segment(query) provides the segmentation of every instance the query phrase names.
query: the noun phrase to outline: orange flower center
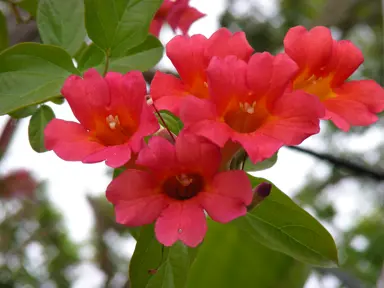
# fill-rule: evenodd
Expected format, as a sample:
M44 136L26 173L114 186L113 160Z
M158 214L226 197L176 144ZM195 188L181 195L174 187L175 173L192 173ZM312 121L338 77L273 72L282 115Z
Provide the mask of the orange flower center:
M249 102L238 102L237 105L232 105L227 111L224 116L224 122L229 126L236 131L240 133L250 133L256 131L265 121L268 118L269 114L262 103L256 103L256 101Z
M195 196L202 191L204 186L204 182L203 177L198 174L178 174L180 175L173 176L169 178L164 182L163 187L163 192L173 199L180 200L186 200L191 198Z
M307 73L303 73L303 74L298 76L295 80L293 86L294 90L302 90L310 94L315 95L322 101L330 98L335 97L330 84L332 79L331 75L324 77L318 77L315 75L308 75Z
M136 130L136 128L132 126L122 125L118 115L111 115L111 114L105 117L105 122L99 121L97 123L96 129L90 132L93 138L102 143L103 145L108 146L120 145L126 143L134 133Z

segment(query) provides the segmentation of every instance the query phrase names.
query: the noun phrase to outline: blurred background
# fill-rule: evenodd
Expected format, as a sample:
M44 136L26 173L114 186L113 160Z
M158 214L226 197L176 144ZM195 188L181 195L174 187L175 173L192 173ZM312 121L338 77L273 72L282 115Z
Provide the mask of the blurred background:
M105 199L104 192L112 176L104 164L87 165L62 161L51 152L38 154L31 149L28 140L28 118L17 120L1 115L0 127L0 287L129 287L127 275L129 261L135 245L134 230L115 224L112 208ZM297 148L284 148L279 152L277 164L270 169L254 174L272 180L279 188L293 198L327 227L337 241L341 265L340 269L327 269L311 268L304 288L371 287L384 288L384 114L381 120L368 128L354 128L348 133L343 133L327 122L322 123L321 133L307 140ZM282 50L282 39L289 28L298 25L309 27L324 25L331 28L335 38L351 39L363 52L366 61L352 78L372 78L384 86L384 1L376 0L238 0L191 0L191 5L208 15L191 26L190 34L200 33L209 36L222 25L234 31L243 30L255 50L276 53ZM11 44L28 41L40 41L34 20L19 24L14 12L17 7L0 0L0 8L4 13L8 28ZM75 120L68 106L65 102L61 105L50 104L58 118ZM161 32L161 40L165 43L174 36L168 27ZM170 61L164 58L157 68L171 70ZM260 287L251 283L248 287Z

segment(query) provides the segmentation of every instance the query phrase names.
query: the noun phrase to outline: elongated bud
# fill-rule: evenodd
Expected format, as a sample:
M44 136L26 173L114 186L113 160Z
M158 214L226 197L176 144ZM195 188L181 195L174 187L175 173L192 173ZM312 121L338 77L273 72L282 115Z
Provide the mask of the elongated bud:
M264 182L260 184L253 189L253 196L252 203L247 207L248 213L261 203L264 199L270 195L272 187L272 184L271 184L267 182Z

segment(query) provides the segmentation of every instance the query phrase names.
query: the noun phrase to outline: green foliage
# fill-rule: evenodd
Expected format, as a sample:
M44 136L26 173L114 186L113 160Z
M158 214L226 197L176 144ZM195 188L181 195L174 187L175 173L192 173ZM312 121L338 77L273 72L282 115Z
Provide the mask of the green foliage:
M235 223L242 229L247 232L256 240L270 248L287 254L298 260L317 266L331 267L338 264L338 255L335 243L332 237L326 229L314 218L299 206L294 203L290 198L274 186L270 194L263 202L244 217L235 220ZM255 186L263 182L268 182L267 180L250 176L253 186Z
M178 241L171 247L165 249L162 264L153 276L149 280L146 288L156 288L160 287L175 288L181 288L185 287L190 262L189 258L188 249L184 244Z
M36 105L32 105L15 111L9 114L12 118L16 119L20 119L28 117L34 114L38 108L38 106Z
M21 108L46 101L60 95L60 90L66 78L71 74L77 74L79 73L73 65L71 58L65 51L60 48L54 46L32 43L22 43L3 51L0 55L0 115L12 112Z
M167 127L173 134L178 135L182 129L183 129L184 125L180 119L176 116L170 112L166 110L161 110L163 111L159 111L159 112ZM162 121L158 115L156 115L160 124L160 125L164 126L164 124L162 122Z
M147 284L153 273L161 267L164 251L164 247L159 243L155 237L154 230L154 225L148 225L142 227L137 242L135 250L130 263L129 274L130 282L132 288L136 288L146 287Z
M157 64L161 59L163 55L163 47L160 41L156 37L149 35L144 42L139 45L138 46L128 50L118 57L112 57L109 60L109 71L113 71L123 73L134 70L145 71ZM81 55L78 64L79 70L83 71L92 67L95 67L99 72L103 72L105 64L106 55L103 51L92 43Z
M0 52L8 47L9 43L6 18L1 10L0 11Z
M113 0L109 1L95 0L85 0L86 16L85 21L88 34L91 40L98 46L112 56L119 56L123 55L125 51L138 45L146 39L148 32L150 23L155 13L162 2L161 0Z
M309 267L283 254L271 250L253 240L249 235L238 229L235 225L231 223L223 225L209 220L208 231L203 243L200 247L195 261L191 267L186 288L205 288L218 287L222 288L243 287L284 288L302 288L309 274Z
M17 5L23 9L31 14L31 16L36 17L38 4L38 0L22 0L17 2Z
M44 43L58 46L67 51L70 55L74 55L82 45L86 35L84 19L84 5L83 1L75 0L40 0L38 4L37 23L41 37Z
M44 145L44 130L46 126L55 116L53 110L49 106L43 105L32 115L30 120L28 129L29 139L30 144L33 149L34 150L39 153L47 151Z

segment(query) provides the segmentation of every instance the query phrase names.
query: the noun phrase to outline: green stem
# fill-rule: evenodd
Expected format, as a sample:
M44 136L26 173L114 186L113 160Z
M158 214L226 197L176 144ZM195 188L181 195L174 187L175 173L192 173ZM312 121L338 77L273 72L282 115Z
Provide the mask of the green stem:
M103 72L103 76L106 76L107 73L109 68L110 60L110 49L108 49L106 50L106 54L105 67Z

